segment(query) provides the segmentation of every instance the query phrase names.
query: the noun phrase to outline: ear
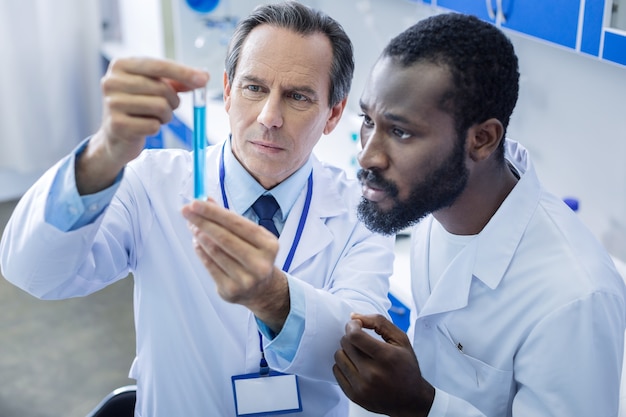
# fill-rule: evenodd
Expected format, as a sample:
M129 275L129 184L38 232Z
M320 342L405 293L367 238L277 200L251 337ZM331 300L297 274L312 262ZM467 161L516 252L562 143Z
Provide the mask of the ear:
M324 134L327 135L332 132L338 123L341 118L343 112L345 108L347 101L347 97L341 101L331 108L330 114L323 131Z
M469 156L474 161L480 161L489 158L498 147L503 138L504 129L502 124L499 120L492 118L484 122L471 127L468 133L468 139L467 143Z
M226 112L228 113L230 107L231 101L231 87L228 81L228 77L226 71L224 71L223 78L223 84L224 88L223 91L223 96L225 107Z

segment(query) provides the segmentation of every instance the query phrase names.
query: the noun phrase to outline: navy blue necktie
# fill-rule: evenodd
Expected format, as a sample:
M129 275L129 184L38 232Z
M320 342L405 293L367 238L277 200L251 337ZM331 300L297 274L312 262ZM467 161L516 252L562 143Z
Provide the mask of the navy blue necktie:
M271 232L277 237L279 236L278 231L274 223L273 218L280 207L272 195L264 195L260 197L256 201L251 207L259 218L259 225L264 227Z

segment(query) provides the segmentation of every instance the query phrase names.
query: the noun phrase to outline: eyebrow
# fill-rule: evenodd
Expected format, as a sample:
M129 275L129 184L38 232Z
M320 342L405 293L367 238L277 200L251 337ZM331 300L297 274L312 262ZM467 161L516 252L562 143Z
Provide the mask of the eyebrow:
M383 115L385 119L406 124L410 124L413 122L408 119L402 116L389 112L384 112ZM360 108L367 112L369 108L362 100L359 100Z
M249 82L251 83L265 85L266 83L261 79L255 76L249 75L242 75L240 78L240 82Z

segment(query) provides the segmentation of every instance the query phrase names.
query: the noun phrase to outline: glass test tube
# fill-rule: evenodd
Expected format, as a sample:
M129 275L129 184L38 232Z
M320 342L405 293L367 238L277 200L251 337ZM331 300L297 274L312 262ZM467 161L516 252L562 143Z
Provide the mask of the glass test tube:
M193 119L193 151L194 173L194 198L206 200L205 185L205 149L207 145L206 136L206 86L193 90L193 104L194 108Z

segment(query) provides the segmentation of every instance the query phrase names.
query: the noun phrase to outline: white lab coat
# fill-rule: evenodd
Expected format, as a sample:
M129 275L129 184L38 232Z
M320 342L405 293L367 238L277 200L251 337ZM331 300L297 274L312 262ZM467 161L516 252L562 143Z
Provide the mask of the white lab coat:
M129 375L139 381L136 416L152 417L234 416L234 404L230 376L258 371L260 358L259 337L254 317L245 307L223 301L218 295L213 281L192 248L192 237L180 212L181 206L193 198L192 155L187 151L169 149L145 152L126 168L121 185L108 209L95 223L67 233L61 232L44 221L45 203L56 169L51 169L21 200L6 229L0 249L3 272L7 279L38 297L52 299L86 295L132 273L135 280L134 306L137 334L137 356ZM352 311L385 313L389 306L387 295L393 260L393 240L370 233L356 218L356 206L360 197L360 186L338 170L313 159L314 182L313 197L303 234L290 269L289 286L301 286L305 294L306 323L302 338L292 363L280 358L271 350L280 335L265 348L271 368L300 375L300 389L304 411L297 416L346 416L349 403L338 387L332 374L333 357ZM301 213L305 194L304 190L294 205L281 233L277 265L281 266L290 248ZM218 177L218 159L221 147L216 145L207 150L207 194L222 204Z
M431 294L428 276L429 236L434 217L427 217L412 233L411 271L417 319L410 331L423 375L437 390L430 416L533 416L616 416L617 412L626 310L626 291L610 257L569 208L561 200L542 189L524 149L514 142L507 142L507 157L522 174L521 179L484 229L457 256L442 275Z

